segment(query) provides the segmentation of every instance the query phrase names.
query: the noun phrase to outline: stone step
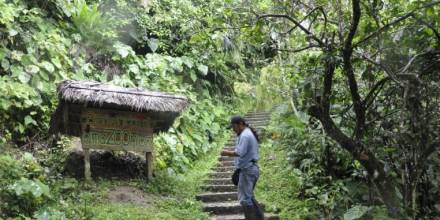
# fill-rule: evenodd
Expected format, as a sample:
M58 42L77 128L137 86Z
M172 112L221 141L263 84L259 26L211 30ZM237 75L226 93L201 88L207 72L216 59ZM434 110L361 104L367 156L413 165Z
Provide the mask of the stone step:
M241 214L234 214L232 215L214 215L210 217L210 220L245 220L245 216ZM265 220L280 220L279 216L269 214L265 214Z
M221 166L233 166L234 165L234 161L219 161L218 165Z
M237 192L205 192L207 193L200 194L196 196L196 199L205 203L214 202L225 202L232 201L230 202L236 201L238 200L238 196Z
M235 169L235 167L233 166L218 166L219 167L215 167L213 170L216 172L223 172L234 171Z
M232 174L234 173L232 172L213 172L209 173L209 176L212 178L231 178Z
M269 120L265 120L261 119L262 120L248 120L246 121L247 123L252 125L253 124L268 124L269 122Z
M252 116L248 117L244 117L244 118L246 122L257 121L268 121L270 120L270 116Z
M214 215L220 215L239 214L243 214L243 209L239 203L238 204L238 200L233 202L216 202L204 203L203 205L203 209L204 211ZM263 211L264 211L265 208L264 204L259 203L261 204L260 205Z
M270 123L263 122L265 123L255 123L249 122L249 126L253 128L264 127L268 125Z
M239 214L243 212L241 205L236 201L232 202L218 202L204 203L203 206L203 210L206 212L208 212L215 215L215 214L219 215L220 214L224 215L225 214Z
M280 217L277 215L269 214L265 214L265 220L280 220Z
M257 132L261 132L259 131L267 126L268 125L255 125L251 124L250 126L256 130Z
M250 114L246 114L244 115L245 119L247 117L254 117L263 116L270 117L272 113L261 113L263 114L255 113L248 113Z
M263 123L267 123L271 120L265 119L261 119L258 118L254 119L246 120L246 122L251 123L255 123L253 124L261 123L259 124Z
M203 189L209 192L232 192L237 191L237 186L236 186L232 184L227 184L229 185L206 185L202 186Z
M222 156L219 158L219 161L234 161L234 157Z
M250 127L256 130L257 130L257 133L259 129L260 130L266 127L267 125L268 124L260 125L256 125L250 124Z
M263 126L269 124L268 121L254 121L256 122L252 121L248 121L248 125L249 123L252 127L252 124L254 126L258 126L262 125Z
M210 217L210 220L245 220L245 219L244 215L236 214L232 214L234 215L215 215Z
M217 164L209 175L209 179L204 182L207 184L201 187L208 192L197 195L197 199L203 202L203 211L211 213L211 220L244 220L243 210L241 206L238 202L237 187L232 184L231 177L235 168L234 165L234 157L220 156ZM254 127L259 134L265 129L264 127L270 122L270 112L252 112L245 115L245 119L250 125ZM224 149L227 150L233 151L236 143L236 136L232 135L230 139L226 143ZM275 218L268 216L264 219L279 220L279 217ZM262 203L261 205L264 210L264 207Z
M250 112L252 113L248 113L243 117L258 116L269 116L272 114L269 112Z
M269 123L266 122L262 123L255 123L249 122L249 126L255 129L258 128L267 126Z
M246 119L244 120L248 122L255 121L269 121L270 119L270 117L262 116L254 116L252 117L247 117L243 118Z
M232 182L231 178L219 178L215 179L208 179L204 182L206 182L206 184L213 185L227 185L232 183Z

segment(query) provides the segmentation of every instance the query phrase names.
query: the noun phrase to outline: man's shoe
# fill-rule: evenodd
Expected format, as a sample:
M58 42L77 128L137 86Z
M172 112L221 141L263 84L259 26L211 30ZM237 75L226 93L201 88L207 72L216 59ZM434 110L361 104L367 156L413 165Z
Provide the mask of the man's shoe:
M264 218L263 214L260 209L260 208L254 205L250 206L242 206L244 211L245 217L246 220L264 220Z

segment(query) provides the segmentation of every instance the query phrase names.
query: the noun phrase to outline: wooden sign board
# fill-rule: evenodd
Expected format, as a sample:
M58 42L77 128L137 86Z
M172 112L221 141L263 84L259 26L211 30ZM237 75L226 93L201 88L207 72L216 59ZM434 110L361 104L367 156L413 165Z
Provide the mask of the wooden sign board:
M85 155L85 175L86 179L91 179L89 156L89 149L117 150L141 152L146 153L147 167L147 175L150 180L152 177L152 170L153 150L152 145L154 121L144 113L119 111L115 110L109 110L89 108L82 109L81 118L81 140Z
M82 133L81 137L83 148L96 149L121 150L143 152L152 152L152 147L151 149L153 132L152 125L153 121L144 114L146 113L136 113L119 111L92 109L86 109L82 111L81 126Z

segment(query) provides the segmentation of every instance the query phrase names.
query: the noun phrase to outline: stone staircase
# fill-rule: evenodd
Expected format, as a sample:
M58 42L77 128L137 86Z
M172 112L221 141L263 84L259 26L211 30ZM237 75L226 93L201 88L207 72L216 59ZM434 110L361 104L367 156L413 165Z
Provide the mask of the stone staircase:
M219 162L209 175L209 179L206 181L206 185L203 186L205 192L197 196L197 199L203 202L203 207L205 212L209 212L211 216L211 220L245 220L244 214L241 206L238 201L237 188L231 181L231 176L234 170L234 157L229 157L219 156ZM249 113L245 116L245 120L260 134L262 129L268 122L270 118L270 113L266 112L252 112L254 113ZM234 149L235 141L235 133L228 142L224 149L232 150ZM279 216L270 215L265 213L265 218L269 220L279 220ZM263 203L262 206L264 208Z

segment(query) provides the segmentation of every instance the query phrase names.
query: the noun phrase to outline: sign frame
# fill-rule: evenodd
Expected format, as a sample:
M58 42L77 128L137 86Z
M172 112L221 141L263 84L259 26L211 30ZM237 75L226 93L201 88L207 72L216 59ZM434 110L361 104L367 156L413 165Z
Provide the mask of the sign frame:
M85 177L87 181L91 179L90 162L90 150L95 149L122 151L133 151L145 154L146 160L146 170L147 178L151 181L153 174L153 155L154 151L153 146L153 128L155 125L155 121L149 117L147 113L143 112L130 112L126 111L91 108L82 108L80 123L81 125L81 142L84 152Z

